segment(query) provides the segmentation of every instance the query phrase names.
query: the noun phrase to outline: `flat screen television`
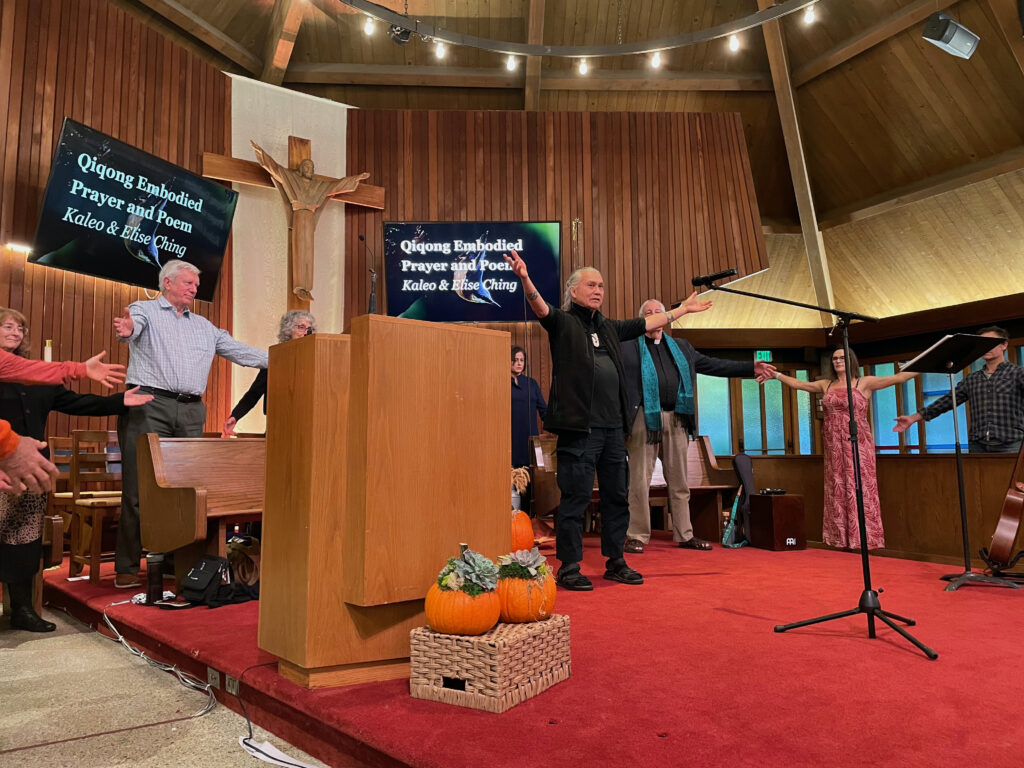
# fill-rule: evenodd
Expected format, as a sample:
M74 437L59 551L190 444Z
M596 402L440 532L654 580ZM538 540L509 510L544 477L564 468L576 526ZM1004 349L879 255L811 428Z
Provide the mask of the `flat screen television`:
M384 273L388 315L432 321L507 322L534 320L535 316L525 300L522 285L502 256L514 249L526 262L530 276L542 297L555 304L559 304L561 222L476 221L472 222L384 222Z
M182 259L200 268L200 286L196 298L211 301L215 290L238 197L236 192L124 143L66 117L56 149L29 261L156 290L159 271L168 260Z

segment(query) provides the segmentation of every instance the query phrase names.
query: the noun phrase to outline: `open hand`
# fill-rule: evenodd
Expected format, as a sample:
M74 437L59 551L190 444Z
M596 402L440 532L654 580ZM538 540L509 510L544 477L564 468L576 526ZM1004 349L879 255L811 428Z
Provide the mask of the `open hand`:
M130 315L129 309L126 306L123 310L122 316L114 318L113 322L117 335L122 338L127 338L132 335L134 328L134 323Z
M146 404L155 398L152 394L144 393L140 393L140 387L137 386L124 392L124 405L128 407L134 407Z
M99 382L104 386L109 389L115 385L124 383L126 378L125 366L118 364L108 364L101 362L106 354L105 350L85 361L87 377Z
M711 308L712 302L710 299L704 300L698 298L698 292L694 291L681 305L685 314L701 312Z
M895 418L896 424L891 431L899 433L905 432L908 429L915 423L921 420L920 414L913 414L911 415L902 415Z
M33 493L44 493L51 490L51 478L58 474L57 468L39 452L46 447L46 443L27 437L21 436L17 447L13 453L0 461L0 471L8 479L11 492L18 494L27 491Z
M515 250L510 250L511 256L504 254L503 255L504 260L512 266L512 271L521 281L528 278L528 271L525 263Z

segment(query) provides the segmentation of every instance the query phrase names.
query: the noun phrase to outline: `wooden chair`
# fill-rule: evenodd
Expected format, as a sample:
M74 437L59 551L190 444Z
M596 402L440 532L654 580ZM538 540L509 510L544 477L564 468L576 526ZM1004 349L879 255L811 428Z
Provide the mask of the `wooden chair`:
M116 431L98 430L74 430L72 434L70 480L74 503L71 512L71 540L69 562L69 578L78 576L86 564L89 568L90 583L99 583L103 535L105 523L118 521L120 513L121 495L89 496L89 490L97 484L108 485L121 483L120 456Z
M47 439L51 462L56 465L58 472L53 484L54 491L49 495L47 516L59 515L63 520L63 534L70 534L72 511L77 500L71 482L72 438L51 436ZM119 496L120 490L80 490L80 496L85 497L108 496Z

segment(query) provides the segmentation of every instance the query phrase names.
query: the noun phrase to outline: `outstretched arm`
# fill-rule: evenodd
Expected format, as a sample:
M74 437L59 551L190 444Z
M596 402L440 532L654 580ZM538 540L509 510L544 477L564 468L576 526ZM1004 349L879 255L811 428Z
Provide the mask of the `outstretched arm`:
M278 163L254 141L249 141L254 150L258 163L273 177L279 180L282 174L282 170Z
M525 263L515 250L510 250L511 256L503 254L504 260L511 265L514 273L521 281L525 293L525 297L538 318L545 318L549 313L548 303L540 295L529 276Z
M652 331L670 325L685 314L704 311L712 307L712 301L699 299L695 290L687 299L678 306L664 312L651 314L646 317L646 331Z
M369 178L370 173L363 173L344 177L331 187L327 194L328 197L353 192L362 180Z
M806 382L796 378L780 373L777 370L773 376L785 385L798 390L815 393L823 393L828 383L822 380Z
M869 391L874 391L905 382L919 375L919 372L906 372L887 376L880 377L876 376L866 376L861 378L860 385Z
M914 424L922 421L922 416L918 412L910 415L903 415L899 416L895 419L896 423L893 428L893 432L901 433L907 430Z

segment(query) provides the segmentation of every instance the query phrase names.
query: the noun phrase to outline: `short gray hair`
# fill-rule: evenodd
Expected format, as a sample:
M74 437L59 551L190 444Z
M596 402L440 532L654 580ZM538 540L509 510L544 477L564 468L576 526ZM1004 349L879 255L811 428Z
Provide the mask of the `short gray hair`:
M576 287L581 280L582 274L587 271L593 271L601 274L595 267L589 266L584 266L573 271L566 282L563 296L562 309L567 310L571 307L572 301L571 289Z
M665 305L657 299L648 299L641 303L638 312L638 317L644 317L644 308L649 304L653 302L659 306L661 312L665 312Z
M290 310L281 317L278 336L278 342L283 343L291 339L292 332L297 324L302 320L307 321L311 327L311 333L316 333L316 325L315 318L308 312L300 310Z
M200 270L194 265L188 262L178 259L173 259L165 264L161 269L158 276L158 289L163 293L164 287L164 280L169 279L173 281L180 272L186 270L197 276L200 274Z

